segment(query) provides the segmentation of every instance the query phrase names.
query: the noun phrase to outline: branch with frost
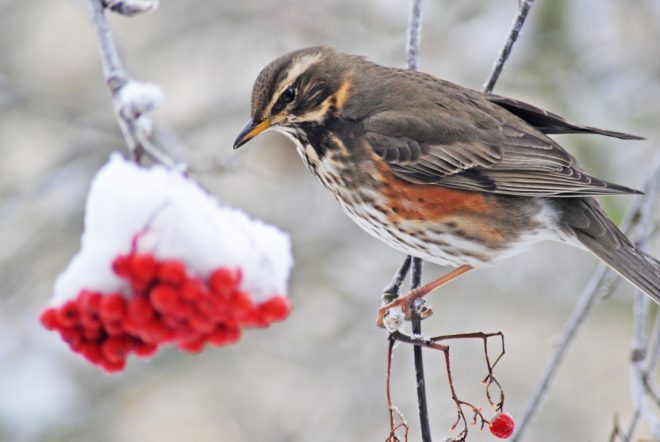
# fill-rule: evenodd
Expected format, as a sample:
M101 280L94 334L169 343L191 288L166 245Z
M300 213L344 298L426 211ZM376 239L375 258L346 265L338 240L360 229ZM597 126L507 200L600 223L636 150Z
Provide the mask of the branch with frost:
M502 71L507 60L511 53L513 46L517 40L530 10L531 10L534 0L520 0L519 5L519 10L510 30L504 45L501 50L494 64L494 66L484 87L484 91L487 93L491 93Z
M124 69L111 34L105 14L105 8L126 16L131 16L152 11L157 8L157 1L143 0L88 0L93 26L96 32L100 48L104 77L112 96L117 121L130 153L134 161L139 162L144 154L153 160L169 168L184 169L184 166L177 163L152 143L153 122L149 114L161 105L163 98L163 94L159 86L151 83L142 82L131 79Z
M657 346L660 341L660 315L656 314L656 322L649 336L649 329L650 299L638 290L635 295L633 310L634 317L633 334L631 346L631 361L630 378L634 409L633 417L626 432L624 441L632 441L641 418L646 421L655 439L660 439L660 416L654 413L649 406L649 400L658 400L650 381L650 377L657 362ZM649 181L645 187L645 197L638 214L639 223L637 244L642 250L647 247L654 230L654 214L657 204L657 197L660 184L659 175L655 180ZM660 153L656 157L655 168L660 171ZM653 341L654 347L649 345L649 340Z
M518 426L513 442L521 441L526 430L540 410L544 398L569 348L593 307L604 297L613 292L616 284L608 283L608 269L606 265L601 263L595 270L563 331L558 344L545 370L520 418ZM660 154L658 154L655 161L651 166L643 187L645 194L634 203L622 225L622 232L629 234L638 228L643 218L641 214L644 206L657 204L657 199L652 196L656 193L651 189L656 188L660 182ZM654 230L650 226L649 231Z

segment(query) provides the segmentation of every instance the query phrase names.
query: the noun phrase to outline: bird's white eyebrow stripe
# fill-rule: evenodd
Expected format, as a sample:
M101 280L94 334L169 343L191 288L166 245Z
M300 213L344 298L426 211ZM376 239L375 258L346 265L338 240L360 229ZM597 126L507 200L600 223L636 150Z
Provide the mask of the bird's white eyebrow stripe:
M275 103L283 91L290 85L303 73L312 65L318 62L321 58L321 53L316 53L303 56L296 59L295 61L287 71L285 78L279 84L278 88L273 95L267 107L265 108L264 115L269 115Z

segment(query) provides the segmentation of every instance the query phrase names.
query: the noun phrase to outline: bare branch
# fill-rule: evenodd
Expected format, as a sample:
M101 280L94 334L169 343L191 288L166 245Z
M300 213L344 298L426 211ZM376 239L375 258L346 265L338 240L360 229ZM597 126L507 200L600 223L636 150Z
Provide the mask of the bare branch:
M419 69L420 49L422 14L421 0L411 0L410 6L411 4L409 19L407 34L407 53L406 68L413 70Z
M633 334L631 346L631 368L630 373L631 391L635 408L633 417L626 432L625 440L632 441L641 417L645 420L656 438L660 439L660 419L648 408L647 394L654 393L648 382L648 375L653 371L646 371L646 365L653 367L654 363L648 364L646 359L654 359L656 355L649 355L649 345L648 326L650 301L644 293L637 291L635 295L633 310L634 317ZM645 189L645 196L644 201L639 210L638 246L643 250L647 247L654 228L653 224L654 212L657 202L658 187L660 183L657 179L646 184ZM656 157L655 168L660 170L660 153Z
M602 296L613 290L613 285L606 286L607 265L599 264L583 293L570 318L565 327L558 345L541 378L518 422L517 429L512 441L516 442L522 440L525 431L540 409L544 397L568 349L592 308ZM629 212L622 226L623 232L631 232L639 223L641 218L640 211L649 199L649 194L647 193L638 199ZM656 161L652 166L646 179L644 188L646 191L660 181L660 161Z
M517 40L530 10L533 4L534 0L521 0L518 14L515 18L504 45L501 50L487 81L484 87L484 91L487 93L491 93L495 85L512 50L513 46Z
M150 139L153 127L152 122L148 114L160 105L163 98L159 87L152 84L134 81L126 73L119 57L104 13L106 6L110 7L119 12L130 15L155 9L157 2L107 0L88 0L92 22L100 46L104 77L112 96L117 121L134 161L139 162L143 154L150 156L153 160L169 168L185 169L184 165L178 165L152 143Z

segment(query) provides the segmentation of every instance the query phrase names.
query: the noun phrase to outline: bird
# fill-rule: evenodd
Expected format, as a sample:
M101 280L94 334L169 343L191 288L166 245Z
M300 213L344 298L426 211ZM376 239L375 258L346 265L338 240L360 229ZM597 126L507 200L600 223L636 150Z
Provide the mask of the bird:
M234 142L235 150L261 133L273 130L290 137L305 165L335 197L347 215L367 232L403 253L443 266L456 267L448 274L381 307L376 320L379 326L392 307L407 307L409 302L475 268L482 268L523 252L539 241L555 240L589 251L660 305L660 262L635 246L608 217L594 197L605 195L638 194L642 192L591 176L577 164L576 159L548 135L563 134L595 134L626 140L644 139L634 135L570 123L562 117L522 101L467 88L418 71L379 65L361 56L347 54L323 45L289 52L270 62L257 76L251 93L251 117Z

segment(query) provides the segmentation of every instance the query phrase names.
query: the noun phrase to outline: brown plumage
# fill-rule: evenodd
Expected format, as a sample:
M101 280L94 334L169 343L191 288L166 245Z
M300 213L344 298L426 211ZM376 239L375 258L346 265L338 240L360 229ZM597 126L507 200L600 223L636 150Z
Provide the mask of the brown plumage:
M279 130L293 140L304 162L326 187L333 192L348 215L367 231L401 251L443 265L479 267L516 254L540 240L557 240L589 250L660 304L660 263L634 246L606 216L593 196L613 194L631 194L640 192L590 176L577 163L574 157L546 135L569 133L597 134L624 139L641 139L636 136L569 123L561 117L520 101L468 89L423 73L380 66L359 57L340 53L323 46L291 52L273 61L258 76L252 93L252 119L235 142L235 149L267 129Z

